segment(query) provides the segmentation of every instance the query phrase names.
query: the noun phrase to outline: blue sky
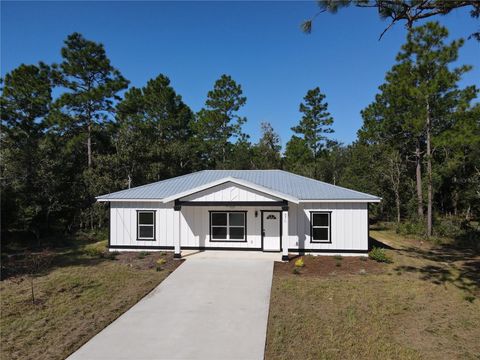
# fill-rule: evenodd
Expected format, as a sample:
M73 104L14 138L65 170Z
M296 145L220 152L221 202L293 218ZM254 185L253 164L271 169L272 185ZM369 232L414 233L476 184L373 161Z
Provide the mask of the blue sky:
M345 9L336 15L322 14L318 17L312 35L305 35L300 31L299 24L318 10L313 2L77 2L1 2L1 77L22 63L61 62L60 49L66 36L76 30L89 39L103 43L112 62L134 86L142 86L150 79L162 73L169 77L174 87L195 112L202 107L207 93L221 74L229 74L242 86L248 102L241 113L249 119L243 129L251 135L253 141L258 139L260 122L269 121L280 135L284 145L292 134L290 128L300 120L298 106L308 89L319 86L326 95L330 110L335 120L333 137L345 143L353 142L362 123L360 111L372 101L405 38L406 30L399 23L378 42L378 36L387 24L379 19L374 9ZM451 38L466 37L478 28L478 21L471 19L467 10L458 10L447 16L436 19L449 28ZM465 76L462 85L480 84L480 43L470 39L461 50L459 63L473 65L475 69Z

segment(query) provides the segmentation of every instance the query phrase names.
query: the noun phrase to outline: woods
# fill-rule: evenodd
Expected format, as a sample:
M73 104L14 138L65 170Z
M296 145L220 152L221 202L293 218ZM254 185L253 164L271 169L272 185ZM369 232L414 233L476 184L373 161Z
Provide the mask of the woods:
M406 40L372 103L366 104L362 112L363 124L354 143L345 146L334 138L335 120L328 110L328 95L321 92L322 85L306 91L304 99L298 99L300 115L283 150L274 123L261 123L259 142L253 143L241 127L247 120L240 112L249 100L238 81L225 73L213 82L212 89L206 95L204 107L195 113L182 99L165 75L158 74L141 87L128 87L129 83L110 61L103 45L75 33L68 36L61 49L62 61L58 64L21 65L6 75L2 82L1 107L1 177L2 235L5 240L28 236L37 240L56 233L72 233L79 229L98 229L106 226L107 208L95 202L95 196L205 169L259 169L280 168L324 181L381 196L383 200L380 205L370 208L373 220L396 221L400 230L428 237L444 236L472 238L475 234L472 223L480 217L480 106L477 100L478 90L475 86L459 86L463 75L472 68L469 64L457 66L463 39L448 42L448 31L436 22L409 29Z

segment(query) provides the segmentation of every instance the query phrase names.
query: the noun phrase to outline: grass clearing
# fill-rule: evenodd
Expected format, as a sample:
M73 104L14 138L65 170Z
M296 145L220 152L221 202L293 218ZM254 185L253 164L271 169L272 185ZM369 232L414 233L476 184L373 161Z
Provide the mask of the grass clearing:
M51 267L34 279L36 302L32 305L31 296L30 281L22 275L13 276L2 281L0 285L1 295L1 346L0 359L63 359L77 349L151 291L178 266L180 262L174 261L171 254L154 253L146 254L139 258L137 253L121 253L113 257L105 257L100 249L105 247L105 242L58 250ZM160 258L165 259L161 266L157 272L157 262Z
M322 262L327 265L339 260L316 257L311 261L307 256L303 273L295 275L284 269L281 264L275 268L271 298L266 350L266 359L368 359L377 358L400 359L450 359L454 358L477 359L480 351L480 256L467 249L456 249L448 245L436 246L402 237L391 231L371 231L371 237L390 246L384 251L394 262L390 264L377 262L375 268L366 266L366 272L344 271L318 272L317 276L308 268L321 267ZM341 266L360 266L353 261L345 257ZM312 267L309 261L319 262ZM362 260L367 263L373 260Z

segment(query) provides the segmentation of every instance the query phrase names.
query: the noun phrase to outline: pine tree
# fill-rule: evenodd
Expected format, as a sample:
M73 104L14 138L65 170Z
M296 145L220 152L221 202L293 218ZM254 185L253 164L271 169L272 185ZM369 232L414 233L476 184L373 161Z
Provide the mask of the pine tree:
M39 237L43 214L41 205L38 168L38 163L43 157L40 146L46 126L45 118L49 112L52 99L52 89L50 68L41 62L39 65L21 65L5 76L0 99L1 115L1 143L0 152L1 156L2 220L3 226L31 232Z
M86 137L87 159L88 168L93 165L92 135L96 126L103 127L106 122L112 119L111 114L114 108L114 101L119 100L118 92L128 87L128 81L111 64L103 45L86 39L80 33L73 33L66 38L65 45L61 51L63 60L59 67L59 84L68 90L61 95L56 104L66 116L57 118L62 120L59 125L67 130L78 134L78 136Z
M214 89L208 92L208 96L203 109L197 115L196 131L199 138L203 142L205 161L212 166L219 168L225 168L232 149L232 139L242 139L242 126L247 119L238 115L238 111L245 105L247 99L243 95L241 85L237 84L229 75L223 75L214 83Z
M319 178L319 173L318 169L319 161L326 148L328 139L325 134L333 133L333 129L330 127L333 123L333 119L328 111L328 104L324 101L326 97L321 91L319 87L309 90L304 98L304 102L300 104L299 111L303 113L300 123L291 129L303 140L303 145L306 146L311 154L312 159L311 163L303 163L304 166L312 169L308 172L315 178ZM289 151L294 149L297 153L301 148L301 143L296 139L292 138L296 146L287 146L287 150L286 157L290 156Z

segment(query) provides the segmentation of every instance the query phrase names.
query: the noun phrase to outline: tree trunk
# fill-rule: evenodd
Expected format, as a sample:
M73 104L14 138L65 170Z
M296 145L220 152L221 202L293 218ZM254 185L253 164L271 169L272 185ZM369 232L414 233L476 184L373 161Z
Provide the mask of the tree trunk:
M401 219L401 212L400 214L401 208L400 195L397 189L395 192L396 209L397 215L397 223L400 223Z
M427 199L428 203L427 204L427 235L429 238L432 234L432 203L433 199L432 178L432 173L431 150L431 125L430 108L429 103L427 98L426 111L426 133L427 137L426 142L427 167Z
M88 164L89 169L92 165L92 157L91 138L91 123L89 123L87 128L88 130L87 146Z
M423 219L424 215L423 210L423 199L422 186L421 163L421 158L420 141L418 140L417 139L415 152L416 162L416 181L417 203L417 213L420 218Z

